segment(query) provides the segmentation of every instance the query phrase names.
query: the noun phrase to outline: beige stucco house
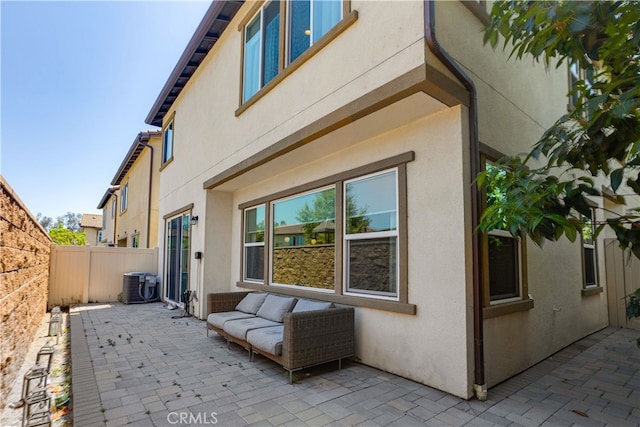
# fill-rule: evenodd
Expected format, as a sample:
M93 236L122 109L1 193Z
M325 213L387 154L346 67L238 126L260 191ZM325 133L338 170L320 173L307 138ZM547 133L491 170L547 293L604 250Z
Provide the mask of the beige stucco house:
M98 209L103 209L104 222L102 236L102 243L109 246L151 248L158 247L158 211L159 177L161 150L161 131L151 130L140 132L136 137L111 182L111 186L107 189L98 205Z
M82 215L80 223L80 231L85 233L86 239L86 244L92 246L97 246L101 244L102 240L103 216L98 214L86 214L86 213Z
M488 16L485 1L313 1L213 2L149 113L146 122L163 128L160 167L158 241L163 272L163 299L181 303L184 289L195 290L194 315L206 317L206 293L247 289L320 299L356 307L356 356L364 363L468 399L539 361L576 340L608 325L601 242L562 241L539 248L526 239L516 240L499 232L487 237L474 233L483 200L473 183L476 173L500 155L522 153L568 108L568 69L549 70L531 61L509 62L507 53L482 45L483 29ZM292 269L292 252L307 257ZM285 272L299 270L299 278ZM593 200L598 207L607 201Z

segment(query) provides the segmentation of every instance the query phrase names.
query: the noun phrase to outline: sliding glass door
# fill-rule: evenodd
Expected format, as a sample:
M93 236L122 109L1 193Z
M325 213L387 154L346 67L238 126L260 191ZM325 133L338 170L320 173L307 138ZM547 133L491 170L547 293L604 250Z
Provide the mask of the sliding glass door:
M190 213L184 213L167 220L166 225L165 282L165 299L178 303L183 303L183 293L188 288L189 276L190 242Z

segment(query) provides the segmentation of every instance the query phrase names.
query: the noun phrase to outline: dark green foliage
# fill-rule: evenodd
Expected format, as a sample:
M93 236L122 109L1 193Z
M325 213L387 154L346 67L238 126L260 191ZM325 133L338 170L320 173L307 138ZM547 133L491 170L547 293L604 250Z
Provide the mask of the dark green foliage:
M49 230L49 235L53 241L55 243L59 245L76 245L81 246L85 245L86 241L86 236L84 232L73 231L64 227L62 223L58 223L58 226Z
M636 318L640 318L640 287L635 292L627 296L628 298L626 309L626 314L628 319Z
M584 77L576 81L568 94L576 100L573 110L562 116L541 137L526 156L503 159L496 164L503 175L499 178L502 197L490 204L482 216L479 228L485 232L502 227L515 235L522 229L539 245L545 240L556 240L564 235L573 241L582 230L582 215L588 215L587 196L600 196L602 191L592 178L604 178L621 203L637 203L640 195L640 3L628 1L527 1L495 2L490 24L485 33L485 41L495 47L502 36L505 46L512 45L511 55L519 59L529 55L549 65L577 64L584 72ZM613 215L595 229L597 234L605 225L615 232L621 247L629 249L640 259L640 209L631 204L626 215ZM497 179L496 170L487 170L478 177L479 186ZM531 167L539 162L544 162L542 167Z

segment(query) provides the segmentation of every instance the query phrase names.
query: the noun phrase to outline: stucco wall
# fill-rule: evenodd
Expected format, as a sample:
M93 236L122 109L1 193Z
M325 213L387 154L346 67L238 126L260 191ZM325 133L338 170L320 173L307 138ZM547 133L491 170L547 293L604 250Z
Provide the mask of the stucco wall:
M191 263L190 286L200 295L195 314L203 318L206 292L234 290L241 277L242 223L239 205L409 151L415 152L415 160L407 164L408 302L417 308L414 316L359 306L356 317L357 356L366 363L466 398L470 396L473 381L472 262L471 240L468 111L464 106L447 107L423 93L408 96L358 119L347 115L340 127L326 118L337 112L356 113L362 99L382 92L381 87L429 64L443 70L425 50L423 1L351 1L352 9L359 11L357 21L254 104L236 116L240 89L241 35L237 27L252 5L245 4L164 117L174 114L174 159L161 173L159 241L163 241L163 215L186 206L201 220L192 228L191 253L204 249L204 260ZM478 88L480 142L509 154L524 151L565 108L566 75L558 70L546 76L542 65L529 62L507 63L507 55L482 45L482 24L460 2L437 2L438 38L470 74ZM535 310L486 321L487 368L490 384L530 365L533 361L601 326L602 296L576 299L580 246L561 242L542 251L529 248L529 290L536 300ZM202 184L257 155L266 157L254 168L212 189L204 190ZM275 158L267 158L270 149L284 141L295 141L306 130L325 131L322 125L332 129ZM560 302L568 318L549 317L553 302ZM549 327L559 334L550 345L533 348L535 344L545 342ZM526 350L506 355L500 350L515 344ZM581 325L572 325L570 318L583 320ZM554 274L558 266L567 264L562 273ZM510 358L503 365L501 356Z
M46 312L49 272L49 265L51 241L47 234L1 175L0 178L1 193L0 204L0 352L0 409L5 408L7 395L21 365L37 328Z
M327 155L312 160L292 152L287 161L300 166L236 191L234 195L234 206L262 196L290 188L292 183L300 184L409 151L415 151L415 160L407 165L408 211L408 302L417 306L417 315L405 315L387 311L358 307L356 321L357 355L362 362L464 397L470 396L469 380L470 371L467 338L470 316L470 266L466 260L468 219L465 214L464 201L467 191L464 186L463 151L467 149L464 118L467 109L457 108L448 109L376 136L355 142ZM233 227L229 240L232 254L240 253L241 214L231 211ZM391 117L407 108L402 103L390 107L381 115ZM233 257L231 284L239 279L236 272L240 270L239 257ZM331 134L316 143L320 148L337 137Z
M248 109L236 117L235 112L239 105L241 61L241 32L237 30L239 23L252 8L251 2L247 2L239 11L165 116L165 124L175 110L174 127L174 159L160 173L158 241L161 246L164 239L164 215L193 203L192 214L199 216L200 223L192 227L191 251L204 251L204 261L191 263L191 288L201 290L206 282L208 289L228 288L231 278L237 279L240 271L221 261L238 255L218 240L219 232L229 231L220 224L228 224L230 212L225 204L230 202L227 193L203 191L203 183L208 179L279 141L351 101L424 63L423 17L421 12L416 12L415 2L386 2L352 1L350 6L360 14L356 22ZM205 299L201 299L195 313L203 311ZM421 112L405 111L408 118ZM326 145L320 151L340 149ZM279 167L267 175L280 173ZM388 32L381 32L378 28L388 28ZM217 214L225 208L225 216Z
M102 241L105 245L112 244L117 245L117 240L115 230L117 220L119 207L116 208L115 216L112 216L112 203L117 199L119 204L119 191L116 191L109 199L107 203L103 209L103 220L105 227L102 234Z
M128 183L128 201L127 210L121 214L118 207L117 240L127 238L127 247L132 247L132 236L138 235L140 248L147 248L147 234L149 238L149 248L157 247L159 176L162 149L161 136L152 136L147 143L153 147L153 168L150 172L151 149L145 147L120 183L121 188ZM149 215L149 233L147 233L147 219ZM149 187L151 178L151 190ZM151 204L148 203L151 196Z
M527 152L547 128L567 111L568 73L565 65L557 69L553 66L546 70L543 64L529 59L518 61L508 59L511 47L503 51L501 42L495 50L482 44L482 24L459 2L436 2L438 36L441 43L472 77L478 92L478 116L480 142L504 154L511 155ZM519 372L588 334L607 326L606 291L596 295L582 296L583 279L580 238L574 244L563 238L557 243L546 242L543 249L528 241L526 254L528 291L534 301L534 309L484 320L484 332L486 380L489 387ZM605 284L603 235L598 240L600 284ZM601 204L603 200L593 200Z

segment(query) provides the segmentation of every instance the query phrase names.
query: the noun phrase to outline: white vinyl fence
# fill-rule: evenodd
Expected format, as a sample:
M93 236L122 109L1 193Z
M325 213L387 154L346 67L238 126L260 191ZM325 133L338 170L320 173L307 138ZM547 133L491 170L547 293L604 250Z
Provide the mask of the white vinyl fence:
M640 260L630 255L628 251L624 252L620 249L616 239L605 239L605 253L609 315L609 320L610 326L619 327L625 327L640 330L640 319L628 319L626 316L626 297L640 287Z
M50 267L50 276L48 306L49 309L55 306L67 306L73 304L96 302L116 302L123 288L123 274L130 272L144 272L158 276L158 248L150 249L111 247L77 246L64 246L52 245Z

